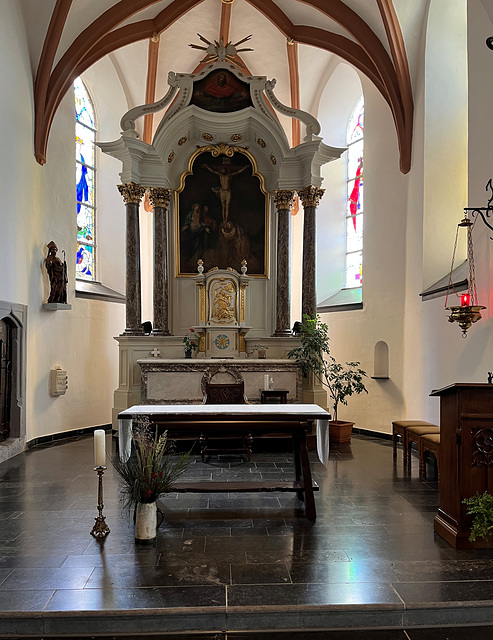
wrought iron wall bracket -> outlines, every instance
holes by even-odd
[[[490,216],[490,214],[493,215],[493,207],[484,207],[480,208],[476,207],[477,208],[464,208],[464,213],[470,213],[472,218],[476,215],[480,215],[480,216],[484,223],[489,229],[493,231],[493,226],[487,220]],[[493,240],[493,236],[490,236],[490,240]]]

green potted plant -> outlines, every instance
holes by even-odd
[[[296,359],[305,377],[311,372],[327,389],[332,400],[333,412],[333,419],[329,423],[330,441],[337,443],[350,442],[353,422],[338,420],[338,408],[340,404],[347,405],[349,399],[353,394],[368,393],[363,381],[367,375],[358,362],[338,363],[330,352],[328,326],[316,315],[312,317],[305,314],[299,330],[301,341],[300,346],[288,352],[288,356]]]
[[[265,359],[266,357],[266,353],[269,347],[264,345],[258,344],[254,344],[251,349],[253,349],[246,355],[250,356],[256,353],[258,358],[261,359]]]
[[[474,497],[466,498],[462,502],[468,506],[466,513],[473,516],[471,531],[469,537],[469,541],[474,541],[479,537],[488,541],[493,533],[493,496],[486,491],[482,494],[477,493]]]
[[[140,544],[149,544],[154,542],[156,538],[157,522],[157,500],[161,495],[172,491],[174,483],[184,472],[188,463],[189,453],[177,457],[166,454],[167,432],[159,434],[157,426],[153,434],[148,420],[143,420],[133,426],[132,433],[133,453],[125,462],[118,455],[111,458],[112,463],[121,480],[121,497],[124,507],[128,509],[134,507],[135,511],[134,519],[135,523],[135,543]]]
[[[198,350],[198,344],[194,329],[190,327],[189,332],[183,339],[185,358],[192,358],[192,352]]]

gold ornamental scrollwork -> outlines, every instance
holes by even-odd
[[[319,202],[323,195],[326,190],[311,185],[298,191],[298,195],[302,202],[304,208],[311,207],[318,207]]]
[[[295,190],[274,190],[274,199],[276,206],[277,210],[290,210],[293,206],[295,195]]]
[[[178,141],[178,145],[181,146],[187,142],[187,136],[182,136]]]
[[[242,136],[240,133],[236,133],[231,136],[231,141],[234,142],[238,142],[242,140]]]
[[[126,184],[116,185],[123,199],[125,204],[140,204],[146,190],[146,188],[134,182],[124,183]]]
[[[257,144],[262,148],[264,148],[266,147],[266,143],[265,142],[262,138],[258,138],[257,140]]]
[[[205,323],[206,315],[206,298],[205,287],[203,282],[199,282],[195,284],[199,289],[199,320],[201,323]]]
[[[213,140],[213,138],[212,134],[208,133],[204,133],[202,136],[203,139],[209,142]]]
[[[149,195],[149,200],[153,208],[160,207],[167,208],[171,197],[171,190],[166,188],[160,188],[150,187],[148,191]]]

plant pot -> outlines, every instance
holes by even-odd
[[[142,503],[138,502],[136,506],[135,519],[135,544],[146,545],[152,544],[156,541],[157,525],[157,507],[156,502],[148,503]]]
[[[192,358],[192,349],[186,349],[184,350],[185,358]]]
[[[351,442],[351,438],[352,428],[355,422],[349,422],[339,420],[335,421],[329,421],[329,439],[330,443],[338,444]]]

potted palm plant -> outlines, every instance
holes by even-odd
[[[358,362],[338,363],[330,352],[328,326],[316,315],[312,317],[305,313],[302,323],[299,328],[299,333],[301,340],[300,346],[287,353],[288,357],[295,358],[301,369],[304,376],[308,376],[310,372],[326,387],[332,400],[333,410],[333,419],[329,423],[330,440],[335,443],[350,442],[352,429],[354,422],[338,420],[338,409],[340,404],[347,405],[349,397],[354,394],[367,393],[363,380],[367,375]]]
[[[133,451],[131,456],[125,461],[118,456],[112,457],[111,461],[121,480],[121,497],[124,507],[128,509],[134,508],[135,534],[135,543],[140,544],[151,544],[156,540],[157,520],[157,500],[161,495],[172,491],[174,483],[184,472],[188,463],[189,453],[177,457],[166,454],[167,432],[159,434],[157,426],[153,434],[148,419],[143,419],[140,423],[134,424],[132,432]]]

